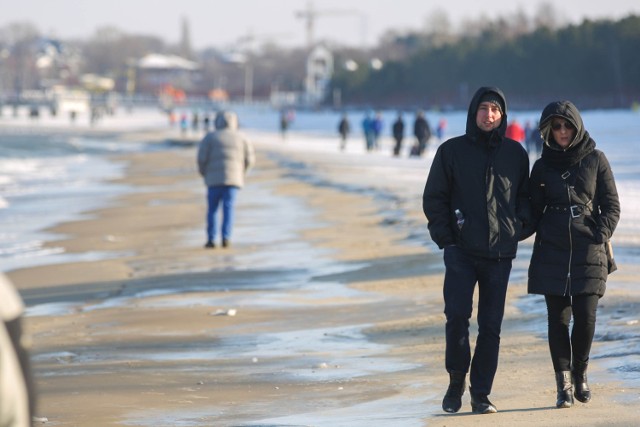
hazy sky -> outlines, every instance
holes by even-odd
[[[190,26],[192,43],[197,49],[208,46],[229,47],[240,38],[249,34],[260,40],[268,39],[286,46],[304,46],[306,39],[305,20],[296,16],[296,12],[306,10],[309,2],[304,0],[145,0],[6,0],[0,13],[0,26],[15,22],[31,22],[46,35],[63,38],[86,37],[92,35],[97,27],[112,25],[127,33],[159,36],[169,43],[176,43],[180,38],[182,17],[186,18]],[[312,0],[316,13],[314,38],[339,41],[352,46],[370,45],[376,42],[383,33],[391,29],[399,31],[423,28],[428,16],[436,9],[446,12],[455,30],[467,19],[503,16],[522,10],[529,16],[533,16],[540,3],[534,0],[491,0],[487,1],[469,0],[419,1],[413,0]],[[633,13],[640,16],[640,0],[609,0],[603,1],[565,0],[554,7],[562,15],[560,19],[579,24],[584,18],[620,18]]]

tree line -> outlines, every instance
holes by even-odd
[[[539,108],[551,99],[570,99],[583,108],[626,108],[640,101],[640,17],[631,15],[618,21],[602,20],[594,21],[586,20],[579,24],[556,29],[542,25],[531,32],[514,35],[504,31],[499,22],[488,26],[475,35],[468,35],[443,43],[431,43],[398,60],[386,61],[383,68],[359,67],[356,71],[338,67],[332,83],[333,94],[339,93],[342,105],[354,105],[445,108],[465,108],[470,97],[478,86],[496,85],[508,94],[511,109]]]
[[[466,23],[464,30],[457,34],[452,33],[445,13],[434,14],[424,29],[403,34],[391,32],[381,38],[376,46],[370,49],[347,48],[328,41],[322,41],[334,53],[334,74],[325,104],[330,107],[439,108],[466,108],[469,98],[478,86],[499,85],[508,95],[511,109],[541,108],[549,99],[563,98],[572,100],[583,108],[626,108],[640,101],[640,17],[632,15],[618,20],[586,20],[577,25],[561,25],[557,19],[560,14],[550,5],[543,5],[535,17],[529,18],[521,12],[492,20],[482,19]],[[273,91],[301,91],[306,77],[305,65],[308,52],[305,48],[283,49],[273,43],[265,44],[256,49],[245,49],[245,63],[229,62],[223,50],[212,47],[193,52],[185,35],[183,43],[171,44],[155,36],[129,34],[111,26],[99,28],[88,39],[60,41],[58,53],[47,67],[42,67],[42,34],[30,23],[13,23],[0,28],[0,92],[6,93],[42,88],[54,83],[77,84],[82,73],[92,73],[113,78],[120,90],[125,87],[132,64],[148,53],[176,54],[197,61],[202,67],[193,84],[193,96],[204,96],[213,88],[224,88],[233,99],[241,99],[245,93],[248,68],[252,72],[254,100],[267,100]]]

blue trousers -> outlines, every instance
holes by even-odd
[[[217,216],[218,206],[222,203],[222,221],[221,234],[223,239],[229,240],[231,236],[234,219],[234,205],[237,193],[239,189],[234,186],[208,186],[207,198],[208,204],[206,231],[208,241],[215,241],[217,229]]]
[[[446,343],[445,364],[448,372],[468,372],[470,367],[470,384],[474,394],[490,395],[498,363],[501,326],[504,313],[506,293],[513,259],[490,259],[472,256],[456,246],[449,246],[444,249],[445,275],[443,292],[444,296],[446,321]],[[477,317],[478,334],[472,360],[469,339],[469,329],[473,306],[473,297],[476,284],[479,290]]]

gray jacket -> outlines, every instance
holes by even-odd
[[[198,170],[207,186],[228,186],[243,187],[245,174],[255,163],[255,156],[253,146],[237,129],[238,123],[236,114],[229,111],[218,113],[215,122],[216,130],[207,134],[200,143],[197,155]]]

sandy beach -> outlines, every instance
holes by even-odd
[[[546,322],[543,303],[536,312],[522,312],[519,303],[526,294],[525,274],[512,274],[502,337],[500,363],[491,399],[500,412],[494,415],[471,415],[468,392],[458,415],[445,414],[439,406],[448,381],[444,366],[444,320],[441,290],[443,271],[442,255],[430,243],[420,201],[427,168],[408,170],[407,182],[385,180],[387,162],[375,163],[382,153],[371,155],[372,166],[353,153],[318,152],[298,146],[295,134],[284,142],[275,134],[248,132],[256,147],[257,163],[239,196],[236,229],[231,249],[204,250],[204,188],[195,168],[195,147],[130,154],[115,159],[127,166],[125,176],[117,182],[133,188],[105,208],[90,212],[81,220],[59,224],[50,230],[61,237],[50,243],[70,253],[99,252],[113,255],[98,260],[38,266],[8,272],[30,308],[25,327],[32,340],[32,354],[39,395],[38,417],[46,418],[45,426],[400,426],[636,426],[640,417],[640,383],[631,386],[610,376],[603,359],[593,359],[589,369],[593,400],[570,409],[556,410],[554,377],[545,337],[531,331]],[[639,313],[638,294],[612,289],[601,302],[600,315]],[[638,276],[638,266],[620,263],[614,280],[632,285]],[[141,137],[121,130],[123,142]],[[143,137],[161,140],[168,136],[160,132]],[[521,272],[527,261],[526,256],[515,261]]]

